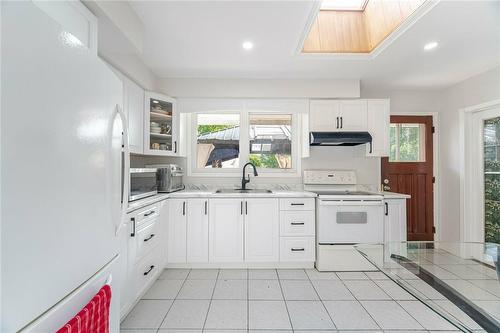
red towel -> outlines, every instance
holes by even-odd
[[[56,332],[58,333],[109,333],[109,315],[111,295],[111,289],[109,285],[104,285],[99,291],[85,307],[73,318],[65,325]]]

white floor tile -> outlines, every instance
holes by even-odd
[[[390,300],[391,298],[371,280],[345,280],[344,282],[348,289],[349,289],[356,299],[361,300]]]
[[[238,299],[243,300],[247,299],[247,280],[223,280],[219,279],[216,284],[213,299]]]
[[[159,327],[173,302],[172,300],[140,300],[137,304],[127,316],[121,324],[121,328],[128,329],[126,328],[141,329],[156,329]]]
[[[164,329],[160,328],[158,331],[158,333],[201,333],[204,331],[200,330],[193,330],[187,329],[189,330],[181,329]]]
[[[378,325],[374,321],[358,301],[325,301],[324,303],[335,325],[339,329],[379,329]]]
[[[158,331],[155,329],[120,329],[120,333],[155,333]]]
[[[251,279],[270,280],[274,279],[278,279],[277,273],[275,269],[252,269],[248,271],[248,278]]]
[[[285,303],[284,301],[249,301],[249,329],[292,329]]]
[[[319,272],[318,270],[314,269],[309,269],[305,270],[310,280],[338,280],[338,279],[337,275],[333,272]]]
[[[256,300],[283,300],[283,296],[281,290],[280,285],[278,280],[248,280],[248,287],[249,299]]]
[[[186,280],[178,295],[177,299],[211,299],[216,280]]]
[[[343,280],[363,280],[368,279],[368,276],[362,272],[338,272],[336,273],[339,278]]]
[[[202,329],[203,327],[208,310],[210,302],[209,300],[175,300],[171,308],[161,326],[163,328],[188,329]]]
[[[361,301],[361,303],[371,316],[382,329],[398,329],[402,330],[409,329],[423,329],[423,327],[413,318],[395,301]]]
[[[308,280],[281,280],[280,282],[285,300],[317,300],[319,299],[310,281]]]
[[[427,298],[432,299],[446,299],[445,297],[424,281],[420,280],[406,280],[404,281],[410,285],[424,296]]]
[[[466,265],[440,265],[442,268],[452,273],[460,278],[465,279],[487,279],[490,278],[486,275],[478,271],[471,268],[470,266]]]
[[[218,274],[219,270],[217,269],[192,269],[189,274],[187,278],[190,279],[213,280],[217,279]]]
[[[188,275],[190,270],[188,269],[165,269],[161,274],[159,278],[160,279],[168,279],[181,280],[186,279]]]
[[[319,296],[323,300],[354,300],[354,296],[352,294],[345,286],[342,281],[338,280],[337,281],[333,280],[313,280],[312,283]]]
[[[245,269],[223,269],[219,271],[218,279],[239,279],[237,280],[243,279],[247,279],[248,275],[247,270]]]
[[[440,279],[461,279],[458,276],[444,269],[437,265],[431,264],[422,264],[421,266],[435,276]]]
[[[251,330],[251,329],[247,332],[252,333],[291,333],[294,331],[292,330],[265,330],[267,329],[261,330]],[[318,333],[318,331],[313,332],[316,333]],[[311,333],[310,330],[309,333]]]
[[[330,318],[323,305],[320,301],[286,301],[293,329],[333,329],[335,328]]]
[[[384,273],[376,271],[372,271],[374,272],[365,272],[366,275],[372,280],[389,280],[389,279]]]
[[[487,312],[487,313],[496,318],[496,320],[500,321],[500,301],[486,301],[480,300],[482,301],[475,301],[474,303],[476,304]]]
[[[157,280],[152,286],[145,294],[141,299],[175,299],[183,284],[185,280],[169,280],[163,279],[165,280]]]
[[[426,329],[439,330],[454,330],[456,327],[452,325],[447,321],[440,316],[425,305],[419,301],[399,301],[400,305],[414,318]]]
[[[224,330],[218,329],[213,330],[211,329],[205,329],[204,328],[203,333],[247,333],[247,329],[235,330],[230,329],[232,330],[222,329]]]
[[[473,330],[480,330],[481,328],[475,321],[466,314],[450,301],[448,300],[434,300],[433,302],[436,304],[442,309],[450,314],[467,327]]]
[[[470,280],[471,283],[497,296],[498,297],[500,297],[500,283],[497,279],[495,280]]]
[[[463,280],[442,280],[447,284],[451,286],[451,287],[459,292],[467,298],[473,300],[499,300],[496,296],[480,288],[467,281]]]
[[[278,273],[279,279],[284,280],[307,280],[308,276],[307,275],[303,269],[278,269]]]
[[[393,299],[396,300],[415,300],[415,298],[401,287],[394,282],[390,280],[375,280],[374,282],[387,294]]]
[[[467,267],[471,269],[481,273],[485,275],[490,279],[493,279],[498,281],[498,277],[495,269],[483,265],[477,264],[473,265],[467,265]]]
[[[247,301],[233,300],[213,300],[211,304],[205,326],[206,329],[247,329]]]

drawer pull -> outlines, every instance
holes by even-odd
[[[303,225],[306,223],[302,222],[291,222],[291,225]]]
[[[153,210],[149,212],[144,214],[144,218],[145,217],[149,216],[155,213],[155,211]]]
[[[305,251],[305,248],[291,248],[292,253],[293,252],[296,252]]]
[[[131,233],[130,235],[131,237],[135,237],[136,233],[136,220],[135,218],[131,218],[132,225],[132,229],[133,228]]]
[[[156,234],[151,234],[148,238],[144,239],[144,242],[146,242],[153,238],[155,235]]]
[[[291,206],[304,206],[304,203],[291,203]]]
[[[153,265],[151,265],[148,271],[144,272],[143,275],[146,276],[153,270],[155,266]]]

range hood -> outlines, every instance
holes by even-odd
[[[370,145],[370,153],[372,149],[372,136],[367,132],[310,132],[310,146],[354,146],[369,143]]]

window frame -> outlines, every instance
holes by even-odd
[[[249,161],[250,149],[250,139],[249,135],[250,127],[250,115],[280,115],[284,114],[291,115],[292,119],[291,130],[292,134],[291,141],[292,168],[288,169],[283,169],[257,168],[260,177],[301,177],[301,151],[299,144],[301,141],[301,119],[300,114],[308,112],[307,104],[300,100],[248,100],[229,103],[227,99],[218,101],[213,100],[203,101],[198,100],[193,103],[188,103],[184,111],[192,115],[189,124],[189,132],[188,137],[190,141],[188,146],[190,149],[187,155],[187,172],[189,177],[212,177],[216,176],[229,177],[241,177],[241,172],[243,165]],[[240,153],[239,157],[240,161],[240,168],[198,168],[196,164],[197,160],[197,114],[239,114],[240,118]],[[233,105],[233,107],[227,107],[229,105]],[[239,104],[239,107],[234,107]]]

